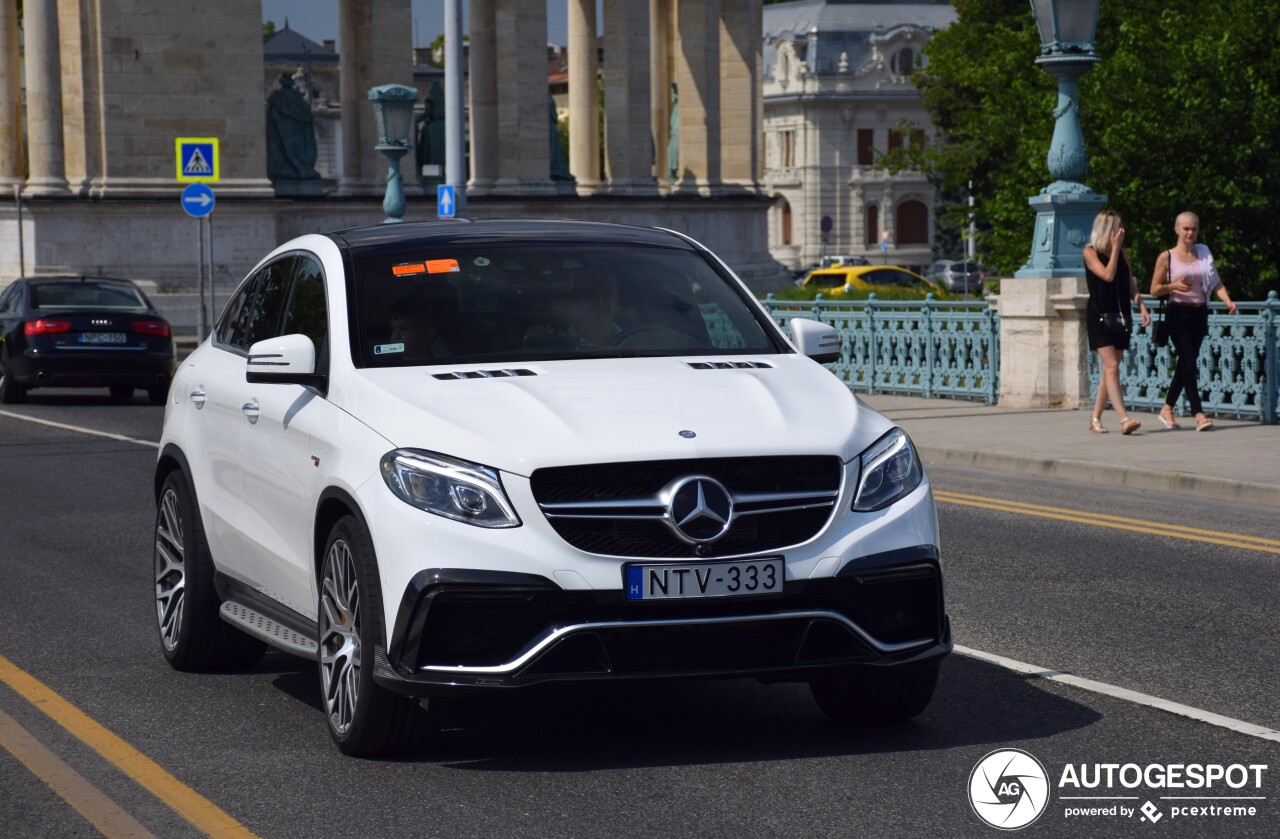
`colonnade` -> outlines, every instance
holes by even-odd
[[[599,114],[596,0],[566,0],[569,26],[569,163],[578,195],[725,194],[759,190],[761,129],[760,58],[762,0],[603,0],[604,61],[604,141],[597,139]],[[218,110],[238,72],[257,80],[255,68],[219,72],[228,44],[213,45],[200,55],[197,37],[184,55],[190,62],[205,61],[204,74],[176,80],[152,100],[169,113],[143,113],[124,70],[104,76],[98,100],[129,101],[128,121],[97,105],[87,91],[71,90],[73,108],[64,121],[60,49],[78,45],[81,53],[68,58],[72,65],[142,62],[163,45],[156,34],[119,32],[130,37],[110,38],[124,24],[107,26],[111,0],[91,9],[64,2],[64,25],[90,21],[84,33],[59,33],[59,0],[25,0],[26,158],[30,174],[24,179],[16,0],[0,0],[0,186],[21,183],[29,196],[172,190],[162,128],[143,135],[139,123],[172,124],[171,135],[215,133],[224,124],[223,167],[242,194],[269,193],[265,179],[264,121],[250,91]],[[504,196],[555,194],[550,175],[551,124],[547,82],[546,0],[472,0],[470,7],[470,194]],[[339,0],[343,173],[338,194],[376,193],[383,181],[386,165],[375,150],[374,118],[364,92],[377,83],[412,84],[410,0]],[[259,2],[234,0],[215,11],[221,18],[208,22],[220,37],[246,31],[251,22],[224,23],[229,15],[257,15]],[[678,91],[677,170],[670,178],[668,153],[673,87]],[[111,53],[125,39],[132,46],[127,55]],[[160,0],[151,0],[159,13],[174,15]]]

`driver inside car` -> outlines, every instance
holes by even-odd
[[[556,323],[534,324],[525,333],[525,347],[546,343],[548,338],[568,336],[576,346],[593,347],[607,347],[623,330],[616,321],[619,311],[619,285],[616,275],[610,271],[576,279],[563,299],[555,301]]]

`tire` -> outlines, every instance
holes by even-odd
[[[19,404],[26,401],[27,387],[16,380],[2,368],[0,368],[0,404]]]
[[[213,584],[213,564],[190,484],[182,470],[175,470],[165,479],[158,504],[153,555],[157,622],[161,650],[169,664],[176,670],[192,672],[252,668],[262,659],[266,644],[246,635],[219,617],[220,600]]]
[[[125,401],[131,399],[135,389],[131,386],[117,385],[113,385],[109,387],[109,392],[112,399],[118,401]]]
[[[927,707],[933,695],[938,677],[939,662],[907,667],[866,667],[814,678],[810,683],[811,692],[818,705],[832,721],[843,724],[865,724],[902,722],[917,716]]]
[[[383,617],[379,577],[371,539],[361,524],[350,515],[336,522],[326,542],[318,608],[319,668],[323,704],[328,730],[338,748],[347,756],[374,756],[403,753],[424,747],[433,732],[431,718],[415,699],[390,692],[373,680],[373,651],[382,641]]]
[[[161,385],[153,385],[147,389],[148,400],[151,405],[164,405],[168,394],[169,387],[168,383]]]

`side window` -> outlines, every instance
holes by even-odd
[[[243,340],[246,335],[246,322],[253,307],[253,301],[257,294],[260,271],[246,279],[229,300],[215,328],[215,341],[232,348],[244,350],[249,346]]]
[[[243,320],[245,327],[244,335],[237,340],[236,345],[246,350],[254,343],[281,335],[280,328],[284,311],[289,295],[292,277],[299,261],[298,257],[289,256],[263,267],[255,283],[258,290]]]
[[[18,309],[19,291],[19,286],[15,283],[5,290],[3,294],[0,294],[0,314],[9,314],[14,312]]]
[[[323,273],[319,262],[311,256],[299,256],[298,261],[298,270],[293,279],[292,289],[279,334],[303,334],[311,339],[316,349],[318,366],[322,355],[327,351],[327,312]]]

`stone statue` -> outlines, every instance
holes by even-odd
[[[267,107],[267,131],[268,175],[277,185],[278,193],[282,183],[297,182],[318,181],[320,177],[315,168],[317,154],[314,122],[309,104],[300,92],[294,88],[294,80],[290,74],[284,72],[280,77],[280,88],[269,95]]]
[[[670,84],[671,114],[669,124],[669,137],[667,147],[667,164],[670,180],[674,182],[678,180],[679,162],[679,119],[678,90],[676,82]]]
[[[550,177],[553,182],[567,181],[572,182],[576,180],[570,172],[568,162],[560,143],[559,122],[554,99],[548,97],[548,110],[550,153]]]
[[[438,82],[432,81],[424,106],[424,111],[417,123],[415,150],[416,176],[426,195],[434,196],[437,185],[444,183],[446,150],[445,95]]]

